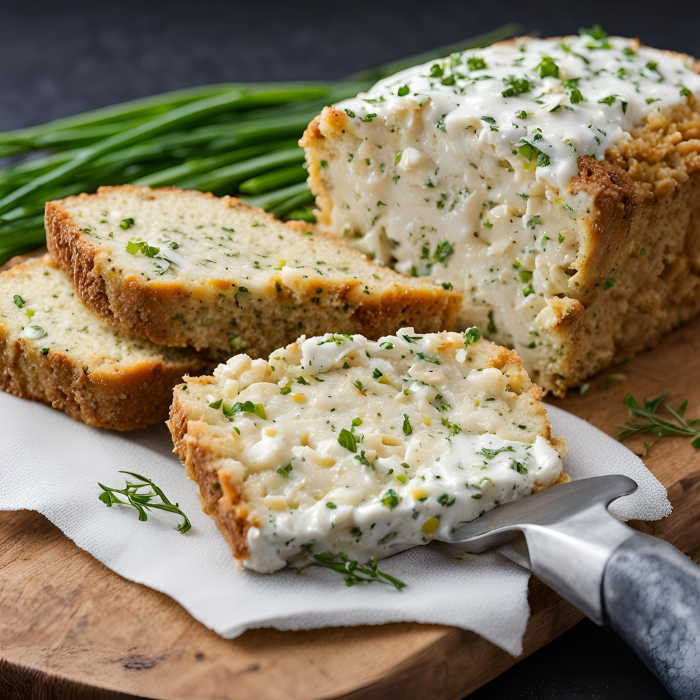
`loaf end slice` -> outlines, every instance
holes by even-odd
[[[17,396],[49,404],[76,419],[94,426],[118,430],[136,430],[164,421],[167,417],[173,388],[186,374],[198,374],[212,367],[212,362],[193,350],[159,347],[146,340],[129,338],[94,314],[78,300],[69,279],[45,256],[15,266],[0,275],[0,388]]]
[[[300,145],[306,147],[310,189],[315,193],[319,225],[384,263],[453,284],[464,293],[458,326],[477,325],[488,338],[517,351],[534,382],[559,396],[597,372],[655,344],[664,333],[700,315],[700,65],[691,57],[641,46],[639,40],[600,36],[594,40],[584,32],[579,37],[522,38],[445,57],[383,79],[366,93],[324,109],[308,127]]]
[[[429,280],[411,278],[374,264],[369,258],[304,223],[285,223],[236,199],[174,189],[124,186],[100,188],[97,193],[47,203],[46,224],[49,250],[57,265],[72,279],[79,298],[94,311],[130,335],[145,337],[158,344],[212,349],[227,357],[241,349],[255,357],[265,357],[303,334],[316,335],[331,329],[374,337],[410,324],[422,331],[451,330],[462,296]]]
[[[246,567],[266,574],[290,564],[302,565],[318,554],[342,552],[358,562],[384,557],[444,535],[458,523],[474,519],[490,508],[569,479],[562,471],[563,442],[552,437],[539,389],[528,378],[516,353],[479,338],[476,329],[461,333],[419,334],[409,327],[375,342],[358,335],[326,334],[297,342],[272,353],[267,361],[239,354],[217,368],[212,376],[191,378],[175,389],[169,424],[176,450],[190,477],[197,482],[204,510],[215,520],[237,560]]]

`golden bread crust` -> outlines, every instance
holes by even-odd
[[[74,358],[52,347],[44,356],[33,343],[12,335],[4,324],[0,322],[0,389],[19,397],[45,403],[66,413],[73,418],[93,426],[121,431],[142,429],[165,420],[168,414],[172,388],[185,374],[202,372],[212,364],[202,360],[176,365],[169,364],[159,357],[132,363],[122,371],[96,372],[86,374],[81,363]]]
[[[174,445],[174,451],[183,463],[188,477],[197,483],[201,503],[204,512],[211,517],[226,540],[234,557],[240,562],[248,558],[247,532],[251,525],[248,519],[248,509],[237,488],[222,474],[221,480],[211,464],[218,458],[214,443],[208,438],[207,425],[204,421],[190,421],[186,408],[180,398],[187,384],[175,387],[169,420],[165,422],[170,430]],[[214,380],[210,377],[189,378],[187,383],[209,383]]]

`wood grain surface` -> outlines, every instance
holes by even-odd
[[[250,631],[235,640],[224,640],[191,618],[176,602],[149,588],[124,580],[78,548],[42,516],[31,512],[0,513],[0,698],[115,698],[138,697],[191,700],[209,698],[242,700],[276,698],[311,700],[318,698],[462,698],[519,661],[475,634],[447,627],[403,623],[377,627],[331,628],[306,632]],[[688,416],[700,416],[700,321],[677,330],[658,347],[592,380],[585,396],[575,393],[553,403],[584,418],[613,436],[627,415],[621,400],[629,390],[640,400],[669,391],[672,405],[689,398]],[[653,438],[645,463],[667,488],[674,514],[659,522],[634,524],[637,528],[668,540],[700,563],[700,454],[686,438]],[[530,585],[531,616],[525,637],[523,658],[569,629],[581,618],[580,614],[534,578]],[[642,439],[629,445],[638,452]]]

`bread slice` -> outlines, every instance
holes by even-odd
[[[117,430],[132,430],[142,428],[166,420],[174,386],[184,375],[202,373],[213,364],[194,351],[161,347],[144,340],[129,338],[94,314],[77,299],[70,280],[45,256],[19,264],[0,274],[0,388],[17,396],[47,403],[90,425]]]
[[[307,129],[302,144],[306,147],[311,190],[316,194],[319,225],[386,264],[451,283],[465,294],[458,326],[476,325],[491,339],[516,349],[534,382],[558,395],[602,369],[654,344],[662,334],[700,314],[700,65],[689,57],[640,46],[638,41],[599,34],[538,40],[525,38],[459,54],[410,69],[381,81],[367,93],[326,109]]]
[[[328,334],[296,342],[271,354],[268,361],[237,354],[210,376],[189,379],[175,390],[169,425],[177,453],[196,482],[205,511],[215,520],[238,562],[264,574],[330,550],[363,562],[427,542],[495,506],[568,479],[562,472],[563,441],[552,438],[539,390],[528,378],[516,353],[481,339],[476,328],[460,333],[419,334],[410,327],[372,342],[359,335]]]
[[[122,186],[100,188],[95,195],[82,195],[48,203],[45,211],[49,251],[57,264],[72,279],[79,297],[94,311],[130,335],[144,337],[163,345],[206,348],[221,352],[225,358],[240,349],[255,357],[264,356],[304,334],[311,335],[333,330],[375,337],[409,323],[425,331],[451,328],[461,297],[429,280],[412,279],[380,267],[361,254],[303,224],[285,223],[236,199],[174,189]]]

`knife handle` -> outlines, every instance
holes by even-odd
[[[700,697],[700,567],[670,544],[659,539],[637,532],[615,550],[606,565],[603,578],[603,599],[606,621],[632,648],[657,677],[676,700],[695,700]]]

